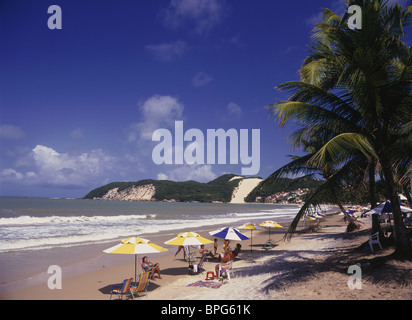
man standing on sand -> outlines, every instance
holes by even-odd
[[[218,248],[217,238],[214,238],[214,249],[213,256],[216,256]]]

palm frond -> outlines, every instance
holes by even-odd
[[[309,167],[307,164],[308,160],[314,155],[312,154],[307,154],[294,160],[283,166],[273,173],[267,178],[261,182],[260,187],[264,187],[272,184],[276,182],[276,179],[283,177],[290,176],[294,176],[302,174],[313,174],[319,172],[319,168],[315,167]]]
[[[365,164],[363,164],[364,167],[360,168],[358,163],[354,162],[348,162],[346,165],[339,169],[319,186],[308,198],[295,217],[289,227],[284,237],[285,240],[290,240],[295,232],[299,222],[305,215],[309,215],[316,212],[317,209],[320,208],[321,204],[330,203],[339,203],[339,195],[351,193],[355,195],[363,189],[359,186],[362,182],[358,173],[366,168]]]
[[[333,138],[329,141],[313,155],[313,157],[307,162],[311,165],[315,166],[319,166],[329,161],[335,162],[336,161],[343,156],[353,153],[354,150],[358,150],[367,158],[374,157],[376,159],[377,155],[373,147],[367,139],[363,135],[356,133],[342,133]]]

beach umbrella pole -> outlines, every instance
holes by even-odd
[[[135,277],[134,278],[136,283],[137,279],[137,254],[135,254]]]
[[[251,232],[251,253],[253,249],[252,248],[252,229]]]

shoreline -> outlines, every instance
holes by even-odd
[[[89,244],[67,247],[28,251],[22,253],[29,256],[29,259],[34,265],[38,265],[36,269],[31,272],[22,274],[14,272],[10,280],[9,273],[2,271],[0,280],[0,299],[8,299],[10,293],[39,286],[42,286],[48,290],[47,285],[47,280],[51,275],[46,273],[50,264],[62,266],[63,281],[88,274],[105,269],[115,268],[132,264],[133,266],[129,269],[134,271],[134,258],[129,255],[116,255],[103,253],[103,250],[118,244],[120,240],[114,240],[98,244]],[[165,231],[160,233],[149,233],[136,236],[151,240],[154,243],[167,248],[170,251],[151,255],[150,259],[155,260],[164,256],[173,256],[177,249],[173,246],[164,245],[164,242],[176,236],[177,232],[171,231]],[[197,232],[202,236],[212,240],[213,239],[208,232],[226,226],[217,224],[212,226],[206,226],[193,228],[189,231]],[[293,219],[276,220],[286,228],[277,231],[271,230],[271,234],[279,233],[283,234]],[[58,251],[58,258],[47,264],[42,262],[43,258],[50,262],[50,256],[54,257]],[[21,252],[2,253],[3,254],[20,255]],[[218,239],[220,247],[223,243],[223,239]],[[169,259],[165,259],[163,264],[167,266]],[[248,246],[248,239],[241,244]],[[206,248],[211,249],[213,245],[206,245]],[[333,207],[329,207],[331,211],[334,211]],[[248,230],[245,235],[250,236]],[[31,267],[30,261],[26,262]]]
[[[210,238],[208,231],[214,230],[228,225],[223,225],[221,221],[207,220],[205,225],[199,224],[190,228],[162,230],[157,232],[151,232],[149,227],[147,231],[135,234],[130,233],[130,227],[123,236],[116,239],[108,239],[100,242],[84,243],[75,245],[61,246],[51,248],[22,250],[5,252],[0,253],[1,268],[0,277],[0,294],[4,293],[14,286],[21,287],[26,287],[25,283],[35,284],[44,282],[45,273],[50,265],[58,265],[62,267],[67,267],[91,260],[97,260],[94,264],[110,265],[119,265],[119,261],[124,264],[128,262],[125,258],[119,258],[115,261],[108,261],[102,257],[104,255],[103,250],[115,245],[128,236],[136,236],[151,240],[153,243],[161,245],[167,240],[173,237],[178,233],[188,230],[198,232],[205,236]],[[229,223],[232,226],[239,226],[245,222],[244,218],[241,213],[237,220]],[[287,225],[291,221],[290,217],[279,215],[277,221]],[[69,268],[69,272],[65,272],[71,277],[73,268]],[[81,267],[77,267],[75,271],[76,275]],[[168,236],[168,239],[163,239],[162,236]],[[173,251],[175,248],[168,248]],[[235,206],[239,204],[231,204]],[[253,210],[248,212],[256,212]]]
[[[290,241],[280,241],[276,247],[267,252],[261,249],[268,238],[268,231],[253,232],[253,252],[250,252],[250,240],[243,240],[241,253],[234,263],[234,277],[218,289],[188,287],[186,286],[199,280],[205,280],[206,272],[195,275],[188,275],[188,263],[183,261],[182,250],[174,261],[173,257],[178,247],[164,245],[163,243],[175,235],[160,235],[148,237],[153,243],[169,248],[168,252],[148,255],[151,261],[160,263],[162,279],[157,279],[149,284],[147,300],[194,299],[219,300],[227,299],[232,300],[245,299],[249,300],[274,299],[412,299],[410,287],[412,283],[412,262],[393,262],[389,268],[400,268],[409,286],[400,285],[395,282],[388,287],[388,279],[377,283],[363,281],[364,290],[351,290],[347,288],[348,275],[346,271],[349,264],[358,264],[357,259],[367,266],[364,261],[387,254],[389,249],[372,255],[368,245],[359,253],[349,253],[367,240],[370,220],[361,219],[365,224],[359,232],[344,233],[346,226],[342,215],[330,214],[319,223],[322,227],[317,233],[296,233]],[[47,300],[109,300],[112,287],[120,285],[124,278],[134,276],[134,258],[130,255],[118,255],[101,253],[98,257],[63,267],[63,290],[50,290],[47,286],[47,280],[50,275],[45,272],[37,278],[43,284],[26,282],[23,287],[14,286],[9,291],[0,293],[0,299]],[[286,229],[271,230],[271,241],[277,241],[282,239]],[[207,261],[204,265],[205,271],[213,271],[217,261]],[[213,238],[208,234],[207,230],[196,230],[204,237]],[[219,251],[222,251],[223,240],[219,239]],[[103,248],[108,248],[111,244],[106,243]],[[211,250],[212,244],[205,247]],[[245,235],[250,236],[248,230]],[[233,246],[237,243],[232,241]]]
[[[115,273],[119,270],[123,273],[130,277],[134,276],[134,255],[107,254],[102,251],[119,243],[119,241],[110,241],[103,244],[90,244],[68,247],[70,248],[57,248],[41,250],[44,255],[48,256],[57,250],[61,252],[66,251],[68,252],[60,255],[55,264],[62,266],[63,283],[71,281],[72,278],[86,277],[88,275],[104,271],[111,270]],[[48,293],[47,280],[51,275],[47,273],[47,266],[43,266],[42,272],[35,272],[27,276],[27,278],[15,280],[5,284],[0,284],[0,300],[9,299],[31,299],[29,296],[19,294],[29,288],[39,288],[45,295],[46,299],[53,299]],[[146,234],[140,238],[149,239],[153,243],[168,249],[168,251],[160,253],[148,255],[151,261],[158,262],[162,265],[169,267],[170,262],[177,250],[176,246],[165,245],[164,242],[176,236],[176,232],[169,231],[169,232]],[[224,225],[218,225],[211,227],[199,227],[189,230],[198,233],[202,236],[212,240],[214,238],[207,233],[225,226]],[[187,275],[187,263],[183,262],[183,251],[181,251],[172,267],[177,268],[182,268],[180,275]],[[283,235],[285,230],[290,223],[282,223],[286,228],[276,232]],[[219,249],[222,251],[223,239],[218,239]],[[250,240],[245,240],[240,244],[247,247]],[[204,246],[211,251],[213,244],[208,244]],[[33,249],[33,260],[39,254]],[[94,254],[91,258],[86,255],[89,250]],[[271,236],[275,235],[276,231],[271,230]],[[249,232],[245,232],[245,235],[250,236]],[[34,299],[44,299],[38,296]],[[77,253],[81,257],[75,258]],[[97,296],[90,299],[99,299]],[[116,277],[119,280],[122,276]],[[59,293],[58,296],[64,296]]]

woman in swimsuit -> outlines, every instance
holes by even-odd
[[[146,256],[142,258],[142,267],[146,272],[151,271],[152,273],[152,280],[155,280],[154,275],[156,273],[158,274],[158,278],[161,279],[163,278],[160,275],[160,268],[158,263],[155,263],[154,265],[148,260],[147,256]]]

